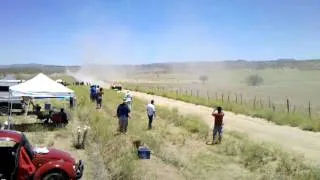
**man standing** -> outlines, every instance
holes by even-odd
[[[126,103],[126,99],[124,98],[122,103],[118,106],[117,111],[117,116],[119,120],[119,132],[122,133],[126,133],[127,131],[128,124],[128,120],[130,116],[129,113],[130,115],[130,110],[127,104]]]
[[[103,93],[104,95],[103,89],[101,86],[100,89],[97,94],[96,96],[97,100],[96,98],[97,104],[97,109],[100,109],[102,104],[102,101],[103,97],[102,99]]]
[[[95,100],[96,94],[96,89],[95,85],[92,85],[90,88],[90,98],[92,102]]]
[[[212,114],[212,115],[214,118],[215,119],[214,124],[213,135],[213,139],[212,144],[216,144],[215,139],[217,133],[219,134],[219,138],[218,143],[221,143],[222,138],[223,122],[224,113],[222,112],[222,108],[219,106]]]
[[[152,129],[152,122],[155,117],[156,113],[154,102],[154,100],[150,100],[152,101],[147,105],[147,110],[146,108],[147,112],[147,115],[149,120],[148,127],[150,129]]]

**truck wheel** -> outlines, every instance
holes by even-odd
[[[47,176],[46,174],[42,180],[67,180],[69,179],[65,173],[61,172],[50,172],[52,173],[48,173]]]

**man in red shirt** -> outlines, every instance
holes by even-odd
[[[212,113],[212,117],[213,116],[215,121],[214,122],[213,135],[213,139],[212,144],[216,144],[215,139],[217,132],[219,135],[218,143],[221,143],[222,137],[223,122],[224,112],[223,114],[222,109],[220,106]]]

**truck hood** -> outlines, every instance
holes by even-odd
[[[33,148],[34,152],[35,153],[33,163],[38,167],[42,165],[47,162],[52,161],[60,160],[72,163],[73,164],[75,164],[75,160],[69,153],[56,149],[52,148],[48,148],[44,147],[46,148]]]

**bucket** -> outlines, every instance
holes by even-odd
[[[46,103],[45,105],[45,109],[46,111],[50,111],[51,109],[51,104]]]
[[[150,154],[151,154],[150,150],[146,147],[139,147],[138,152],[138,157],[141,159],[150,159]]]

